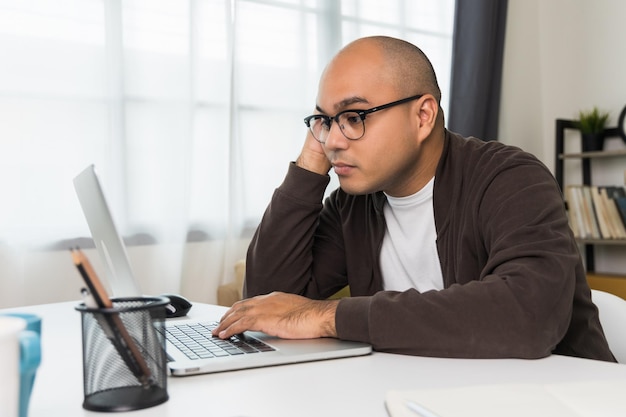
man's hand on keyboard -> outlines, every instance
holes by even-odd
[[[324,337],[336,337],[335,316],[338,300],[328,301],[313,300],[297,295],[278,292],[255,297],[235,303],[223,316],[218,327],[213,330],[213,335],[225,339],[248,330],[259,331],[286,339],[306,339]]]

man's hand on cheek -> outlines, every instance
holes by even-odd
[[[295,164],[304,169],[323,175],[327,175],[331,167],[330,161],[328,159],[321,144],[314,138],[310,132],[308,132],[300,155]]]
[[[237,302],[223,316],[218,327],[213,331],[213,335],[224,339],[248,330],[259,331],[286,339],[306,339],[324,337],[336,337],[335,322],[335,313],[338,301],[323,301],[313,300],[297,295],[278,292],[255,297]]]

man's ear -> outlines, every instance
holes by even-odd
[[[418,117],[419,133],[420,139],[424,139],[430,135],[435,128],[438,115],[440,109],[437,101],[433,95],[429,94],[425,94],[418,102],[419,104],[417,116]]]
[[[430,129],[434,128],[439,111],[439,106],[434,96],[430,94],[426,94],[421,98],[420,103],[419,111],[420,123],[420,127],[429,127]]]

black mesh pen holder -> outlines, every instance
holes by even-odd
[[[169,300],[165,297],[112,298],[112,308],[91,308],[82,303],[75,308],[81,313],[82,323],[83,367],[84,397],[83,408],[94,411],[117,412],[136,410],[155,406],[168,400],[167,385],[167,360],[164,335],[166,311],[165,307]]]

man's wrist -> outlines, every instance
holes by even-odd
[[[310,153],[302,152],[295,162],[297,166],[306,170],[322,175],[327,175],[331,167],[330,163],[324,154]]]
[[[320,327],[321,337],[332,337],[336,339],[337,335],[335,323],[335,314],[339,300],[333,300],[331,301],[318,301],[319,304],[318,311],[320,315]]]

